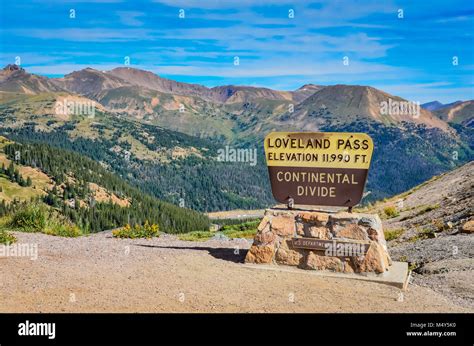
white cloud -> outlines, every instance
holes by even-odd
[[[133,29],[129,28],[125,29],[85,28],[64,28],[60,29],[21,29],[9,30],[11,33],[19,36],[36,38],[41,39],[53,39],[76,42],[123,42],[138,39],[150,39],[154,38],[150,34],[151,30],[141,29]]]
[[[362,62],[353,62],[348,66],[342,65],[342,60],[337,62],[323,63],[303,61],[293,64],[285,60],[274,61],[263,64],[251,61],[246,62],[240,59],[240,65],[236,66],[233,65],[233,59],[230,59],[228,64],[213,64],[205,63],[198,65],[165,65],[149,68],[158,74],[197,76],[229,77],[240,78],[244,77],[249,78],[296,76],[301,76],[318,78],[327,75],[366,75],[368,73],[385,73],[396,72],[397,69],[387,66],[379,64],[370,64]]]
[[[383,84],[379,84],[373,85],[377,88],[385,91],[391,94],[399,96],[412,101],[419,101],[420,103],[424,103],[436,100],[445,103],[453,102],[455,100],[461,100],[474,99],[474,90],[473,86],[469,87],[458,87],[449,82],[434,82],[432,83],[408,83],[391,85]]]
[[[132,26],[139,26],[143,25],[143,22],[137,18],[145,16],[145,13],[141,12],[133,11],[118,11],[116,12],[119,17],[121,23],[125,25]]]

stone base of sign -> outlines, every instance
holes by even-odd
[[[245,258],[245,263],[285,265],[311,270],[323,270],[344,273],[374,273],[378,274],[387,272],[392,264],[387,248],[381,221],[378,215],[344,212],[324,212],[313,210],[290,210],[282,208],[272,208],[266,210],[253,243]],[[318,247],[307,246],[303,249],[301,244],[308,243],[320,243]],[[364,248],[363,252],[357,250]]]
[[[322,270],[302,270],[293,266],[266,264],[258,264],[248,263],[243,265],[244,268],[255,270],[263,270],[277,272],[292,273],[298,275],[307,275],[354,280],[358,280],[384,284],[396,287],[403,290],[407,290],[410,280],[410,273],[408,269],[408,264],[405,262],[401,262],[393,261],[388,271],[382,274],[370,273],[345,273]]]

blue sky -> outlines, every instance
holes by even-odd
[[[13,1],[1,0],[0,64],[15,63],[15,57],[21,57],[21,66],[31,72],[49,76],[59,76],[87,67],[105,70],[124,65],[128,56],[132,67],[147,69],[167,78],[212,86],[228,84],[262,86],[284,90],[293,90],[306,83],[323,84],[350,84],[369,85],[414,101],[424,102],[434,100],[450,102],[460,99],[474,99],[474,2],[466,0],[434,1],[413,0],[403,1],[305,1],[193,0],[119,1],[109,0],[49,1]],[[235,57],[239,57],[239,65],[234,65]],[[344,57],[348,57],[349,65],[344,65]],[[71,18],[71,10],[75,10],[75,18]],[[184,18],[180,18],[180,10],[184,10]],[[457,57],[458,64],[453,64],[453,57]]]

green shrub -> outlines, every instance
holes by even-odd
[[[8,245],[13,243],[16,242],[16,238],[12,235],[4,231],[0,231],[0,244]]]
[[[122,228],[113,231],[112,233],[114,237],[121,238],[128,238],[132,239],[139,238],[146,238],[159,237],[160,235],[159,229],[158,225],[154,224],[150,224],[146,220],[144,225],[135,224],[133,227],[128,224]]]
[[[421,266],[415,262],[410,262],[407,257],[408,256],[401,256],[399,259],[399,261],[403,262],[407,262],[408,264],[408,269],[409,271],[413,271],[419,268]]]
[[[436,237],[436,235],[434,231],[430,229],[423,229],[421,230],[417,230],[417,234],[413,236],[408,239],[409,242],[415,242],[419,240],[434,238]]]
[[[386,241],[390,241],[399,238],[405,231],[405,229],[404,228],[400,228],[398,229],[386,230],[385,229],[384,234]]]
[[[399,216],[399,212],[397,210],[395,206],[387,206],[389,207],[385,207],[383,210],[386,217],[391,218]]]
[[[195,232],[191,232],[178,235],[179,240],[190,241],[206,241],[213,237],[216,233],[209,231],[193,231]]]
[[[46,225],[47,216],[46,207],[36,204],[29,204],[14,213],[8,226],[9,227],[16,230],[16,229],[24,231],[33,232],[40,232],[44,230]]]
[[[226,225],[222,227],[221,231],[225,233],[227,230],[227,232],[236,231],[242,232],[243,231],[256,230],[260,222],[260,220],[252,220],[254,221],[250,221],[239,223],[241,224]]]
[[[227,219],[215,219],[211,220],[212,222],[213,223],[218,224],[222,226],[232,225],[236,225],[249,222],[255,222],[260,221],[260,218],[243,218],[239,219],[235,218],[231,218]]]
[[[240,223],[241,224],[229,225],[223,226],[221,230],[222,233],[229,238],[253,238],[257,232],[257,228],[261,220],[257,219],[258,220],[253,220]]]
[[[427,205],[421,206],[419,210],[415,213],[411,215],[404,216],[404,217],[400,219],[400,221],[404,221],[412,218],[417,217],[431,211],[438,209],[440,206],[439,204],[435,204],[433,205]],[[415,209],[414,207],[409,210]]]
[[[243,230],[242,231],[238,230],[227,230],[222,232],[223,234],[229,238],[233,239],[234,238],[249,238],[249,239],[254,237],[257,231],[256,227],[255,229]]]
[[[418,216],[431,211],[438,209],[440,206],[439,204],[436,204],[432,205],[428,205],[424,206],[417,212],[416,216]]]
[[[67,237],[77,237],[83,235],[83,233],[80,228],[75,225],[64,224],[54,223],[56,224],[48,225],[48,226],[43,233],[50,235],[56,236]]]
[[[441,219],[436,219],[432,220],[432,223],[435,228],[437,232],[441,232],[447,229],[449,229],[449,225],[444,223],[445,222]]]
[[[39,232],[50,235],[66,237],[75,237],[83,235],[84,233],[81,229],[65,217],[52,209],[48,210],[46,206],[35,203],[23,206],[10,217],[4,219],[4,221],[0,220],[0,229],[24,231],[25,232]]]

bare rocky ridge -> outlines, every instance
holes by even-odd
[[[106,71],[100,71],[89,68],[79,71],[72,72],[63,78],[53,79],[54,83],[69,91],[89,96],[96,97],[101,92],[122,87],[137,86],[162,93],[176,95],[192,97],[198,97],[209,102],[222,103],[230,103],[247,102],[251,100],[265,99],[276,100],[292,100],[292,92],[277,91],[272,89],[243,86],[220,86],[212,88],[208,88],[202,85],[179,82],[161,77],[149,71],[126,67],[121,67]],[[306,93],[304,93],[300,90],[294,92],[298,99],[303,99],[305,94],[309,96],[308,91],[317,91],[313,88],[307,88]]]
[[[73,72],[61,78],[51,79],[30,74],[18,67],[18,71],[10,72],[17,65],[9,65],[4,70],[3,75],[0,79],[0,90],[31,93],[67,91],[89,97],[101,103],[111,111],[128,112],[132,116],[142,118],[147,114],[151,115],[165,111],[177,112],[181,103],[191,113],[197,115],[205,114],[222,117],[227,113],[239,114],[233,105],[244,110],[248,108],[251,113],[258,111],[266,113],[265,122],[273,123],[273,115],[281,118],[274,123],[281,126],[290,122],[293,126],[308,130],[317,129],[328,113],[338,123],[349,122],[362,118],[389,124],[395,124],[405,121],[447,130],[448,124],[427,110],[419,108],[420,115],[402,114],[381,114],[381,102],[391,100],[397,102],[405,102],[405,100],[368,86],[344,85],[323,86],[307,84],[294,91],[281,91],[258,87],[228,85],[211,88],[196,84],[183,83],[160,77],[152,72],[126,67],[116,68],[110,71],[100,71],[90,68]],[[257,109],[249,108],[249,102],[258,105]],[[291,103],[296,111],[288,111],[288,106]],[[469,121],[472,117],[463,115],[463,119]],[[124,108],[125,103],[133,106]],[[7,74],[15,77],[6,78]]]
[[[326,86],[310,84],[306,84],[304,85],[298,89],[292,92],[293,96],[293,100],[298,103],[302,102],[303,101],[312,95],[316,92],[324,88]]]
[[[460,102],[456,102],[438,109],[433,113],[444,121],[462,124],[469,127],[474,127],[474,101],[470,100],[471,101]]]
[[[53,83],[59,87],[60,87],[71,92],[94,98],[102,91],[112,89],[119,88],[125,86],[131,86],[132,84],[122,79],[91,68],[87,68],[82,70],[73,72],[64,76],[63,78],[53,79]]]
[[[286,114],[281,117],[285,121],[290,121],[295,125],[302,129],[309,130],[316,130],[319,125],[325,124],[325,119],[332,114],[337,114],[337,121],[344,122],[354,121],[364,117],[368,119],[384,123],[399,123],[403,121],[418,123],[422,123],[430,127],[436,127],[444,130],[448,129],[446,123],[442,121],[427,110],[419,108],[419,113],[407,114],[407,112],[390,112],[390,114],[382,114],[381,109],[382,102],[406,102],[406,100],[396,96],[391,95],[375,88],[367,86],[334,85],[325,87],[312,95],[295,107],[295,112]]]
[[[228,85],[210,88],[197,84],[183,83],[161,77],[151,72],[138,69],[120,67],[107,72],[107,75],[113,75],[121,78],[129,83],[165,93],[178,95],[199,97],[207,101],[219,103],[237,103],[253,101],[261,99],[276,100],[290,100],[300,102],[322,88],[323,87],[310,84],[303,86],[297,90],[288,92],[284,91],[279,91],[261,87],[240,86]]]
[[[430,101],[432,102],[428,102],[420,105],[420,106],[429,111],[433,111],[438,109],[444,106],[443,105],[441,102],[437,101]]]
[[[56,85],[48,78],[28,73],[22,68],[16,65],[11,64],[0,70],[0,90],[8,92],[16,92],[28,94],[35,94],[47,92],[57,92],[65,90]]]
[[[151,72],[143,70],[126,67],[119,67],[106,72],[106,74],[117,77],[133,85],[145,87],[149,89],[171,94],[199,97],[208,100],[212,99],[211,94],[209,89],[201,85],[184,83],[179,82],[161,77]]]
[[[456,105],[463,102],[464,101],[456,101],[448,104],[444,104],[438,101],[433,101],[422,104],[421,107],[422,107],[427,110],[432,112],[442,108],[449,107]]]
[[[285,100],[292,101],[292,95],[290,92],[280,91],[276,91],[271,89],[245,86],[239,86],[229,85],[227,86],[221,86],[212,88],[213,97],[215,101],[225,103],[243,103],[253,101],[260,99],[275,100]]]

